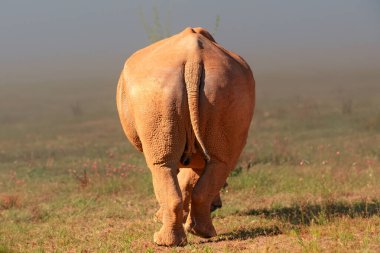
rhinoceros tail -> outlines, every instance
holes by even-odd
[[[192,129],[199,144],[204,154],[206,160],[209,161],[210,159],[205,146],[202,139],[200,135],[199,120],[199,88],[202,74],[203,70],[203,66],[202,62],[198,59],[186,61],[184,69],[184,79],[185,81],[188,100],[190,118]],[[194,143],[187,143],[190,147],[194,145]]]

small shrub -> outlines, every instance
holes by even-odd
[[[353,111],[353,100],[351,99],[346,99],[342,102],[342,106],[341,110],[342,114],[347,115],[351,115]]]
[[[0,253],[10,253],[14,252],[14,251],[7,247],[7,246],[0,244]]]
[[[40,221],[44,222],[44,221],[48,220],[48,219],[50,215],[47,207],[43,205],[41,206],[35,206],[30,209],[31,219],[33,221]]]
[[[366,126],[368,130],[373,130],[380,131],[380,113],[378,113],[378,114],[368,119],[367,122]]]
[[[84,188],[88,186],[89,182],[89,178],[88,178],[86,169],[83,170],[83,175],[81,176],[80,177],[74,169],[72,172],[74,176],[78,181],[80,184],[81,188]]]
[[[3,195],[1,198],[0,207],[3,209],[9,209],[13,208],[21,206],[20,205],[20,201],[19,196],[15,195]]]
[[[232,171],[230,174],[231,177],[234,177],[239,175],[243,171],[243,167],[239,165],[240,166],[238,166],[233,170]]]
[[[81,104],[77,101],[76,103],[71,105],[71,110],[72,114],[76,117],[79,117],[83,115],[83,110]]]

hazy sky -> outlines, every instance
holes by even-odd
[[[178,1],[76,0],[59,1],[55,0],[0,0],[0,84],[27,82],[53,81],[100,78],[117,78],[124,61],[131,53],[149,43],[140,18],[141,11],[149,23],[152,19],[152,9],[154,5],[158,8],[163,25],[168,24],[172,33],[176,33],[188,26],[201,26],[213,30],[216,16],[220,15],[220,25],[215,36],[217,41],[227,48],[241,54],[253,67],[258,73],[270,73],[274,71],[293,71],[297,73],[301,69],[308,71],[315,69],[367,69],[380,70],[380,0],[328,0],[308,1],[300,0],[254,1],[206,0]]]

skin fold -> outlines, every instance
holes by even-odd
[[[126,62],[121,73],[117,89],[117,106],[122,127],[129,141],[144,154],[147,164],[152,174],[154,191],[160,207],[156,217],[162,221],[162,227],[154,236],[155,244],[168,246],[185,245],[187,242],[185,230],[196,235],[207,238],[215,236],[216,232],[211,219],[211,210],[214,205],[221,205],[219,193],[231,171],[235,166],[246,141],[249,127],[252,119],[255,101],[255,83],[250,67],[241,57],[221,47],[204,28],[187,28],[178,34],[155,43],[134,53]]]

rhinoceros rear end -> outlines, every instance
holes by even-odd
[[[121,74],[117,90],[117,106],[122,127],[129,141],[139,150],[143,152],[148,166],[151,170],[155,192],[160,208],[157,217],[162,220],[163,226],[154,236],[154,240],[157,244],[166,246],[183,245],[187,243],[184,228],[189,232],[202,237],[211,237],[216,235],[210,214],[211,204],[214,199],[218,199],[219,192],[230,172],[235,166],[246,141],[255,103],[255,82],[249,66],[241,57],[221,47],[204,28],[187,28],[180,33],[155,43],[134,53],[127,61]]]

